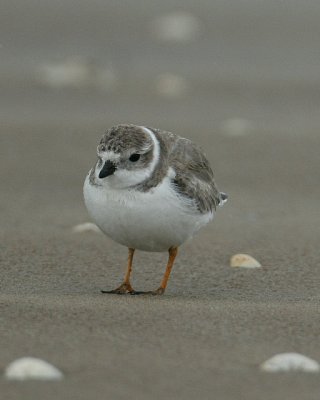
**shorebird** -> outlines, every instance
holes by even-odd
[[[98,159],[86,177],[84,185],[84,198],[89,214],[102,231],[110,238],[129,248],[127,268],[123,283],[114,290],[103,290],[102,293],[125,294],[150,294],[159,295],[164,293],[179,246],[189,239],[202,227],[212,220],[217,206],[222,206],[227,200],[227,195],[219,191],[215,183],[213,173],[208,161],[201,149],[191,141],[175,134],[157,129],[129,124],[120,124],[106,131],[97,148]],[[164,276],[159,288],[153,291],[143,292],[134,290],[130,282],[133,258],[135,249],[152,252],[168,251],[169,256]]]

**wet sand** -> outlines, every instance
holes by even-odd
[[[62,382],[10,382],[0,379],[0,397],[8,399],[99,399],[103,398],[118,399],[195,399],[318,399],[320,390],[319,374],[295,373],[266,374],[259,370],[259,365],[275,354],[283,352],[298,352],[320,361],[319,336],[319,195],[319,86],[310,84],[306,76],[296,82],[279,79],[272,73],[263,83],[239,77],[237,81],[232,80],[228,70],[212,80],[205,73],[201,78],[191,74],[198,69],[196,60],[187,79],[189,89],[175,98],[162,97],[154,88],[154,62],[162,60],[158,73],[179,64],[174,48],[161,57],[151,59],[144,80],[139,65],[133,71],[119,72],[123,82],[105,94],[90,88],[54,90],[13,72],[11,81],[2,78],[1,117],[1,213],[0,368],[2,373],[7,364],[17,358],[28,355],[45,359],[63,371],[65,378]],[[214,169],[220,189],[228,193],[230,200],[217,214],[216,219],[190,242],[182,247],[165,295],[161,297],[110,296],[100,294],[100,289],[111,289],[121,282],[126,260],[126,249],[97,233],[72,233],[72,226],[89,220],[82,199],[82,181],[94,161],[97,140],[106,128],[120,122],[132,122],[171,130],[202,145]],[[138,290],[154,289],[158,286],[165,267],[166,255],[138,252],[135,259],[132,285]],[[229,266],[229,258],[239,251],[250,254],[259,260],[263,267],[255,270],[234,269]],[[227,129],[224,120],[238,118],[251,122],[246,129]],[[275,48],[285,48],[291,27],[290,18],[278,43],[274,37]],[[132,43],[148,60],[152,52],[141,50],[136,37],[131,37]],[[120,64],[127,57],[115,53],[114,60]],[[304,39],[316,31],[311,22]],[[247,42],[239,39],[239,48],[245,51]],[[279,60],[279,70],[284,74],[287,66]],[[115,22],[121,13],[116,6],[113,10]],[[252,26],[255,32],[261,32],[258,21]],[[312,14],[311,5],[301,18]],[[207,54],[204,43],[198,55]],[[46,62],[44,45],[39,51]],[[208,41],[215,33],[208,29]],[[227,22],[231,19],[228,9],[225,16]],[[39,42],[50,43],[45,36]],[[262,8],[266,15],[272,9]]]
[[[230,201],[218,214],[215,220],[192,241],[181,248],[166,294],[162,297],[109,296],[98,293],[101,288],[113,288],[122,278],[126,257],[126,249],[95,233],[74,234],[71,229],[74,225],[88,220],[81,198],[82,179],[91,162],[95,143],[87,126],[80,131],[57,129],[48,131],[44,141],[42,127],[18,129],[9,126],[5,136],[12,145],[12,151],[2,158],[1,168],[6,189],[2,194],[1,283],[1,369],[15,358],[31,355],[50,361],[65,373],[64,381],[57,383],[30,382],[23,384],[1,381],[1,392],[7,398],[34,398],[35,394],[48,398],[74,399],[123,398],[195,398],[251,399],[300,398],[317,399],[319,391],[318,374],[267,374],[259,371],[259,364],[276,353],[288,351],[300,352],[319,360],[319,260],[317,215],[319,190],[315,184],[318,175],[319,161],[317,157],[318,138],[310,137],[302,142],[279,135],[267,140],[263,135],[233,140],[219,135],[208,139],[208,154],[213,164],[219,166],[217,176],[221,187],[229,193]],[[158,286],[166,261],[165,254],[141,253],[135,259],[133,284],[138,289],[152,289]],[[262,262],[263,268],[254,270],[232,269],[229,265],[229,257],[238,252],[247,252]],[[304,164],[296,163],[297,159],[310,161]]]

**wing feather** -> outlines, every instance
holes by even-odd
[[[180,194],[193,201],[197,209],[202,213],[212,212],[223,200],[222,196],[217,187],[214,180],[214,175],[206,156],[200,148],[188,139],[177,137],[177,139],[173,145],[169,156],[170,160],[170,164],[173,168],[176,174],[173,183]]]

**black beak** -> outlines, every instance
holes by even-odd
[[[116,169],[116,165],[112,162],[108,160],[107,160],[104,165],[99,174],[99,178],[101,179],[113,174],[114,173]]]

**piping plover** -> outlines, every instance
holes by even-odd
[[[192,142],[175,134],[157,129],[129,124],[122,124],[111,128],[104,134],[97,148],[98,160],[85,179],[84,188],[84,197],[86,206],[91,217],[103,232],[115,241],[129,248],[127,269],[123,283],[118,288],[102,293],[131,294],[143,293],[160,294],[164,293],[179,246],[194,235],[200,228],[212,220],[217,206],[223,205],[227,199],[227,195],[219,191],[214,181],[213,173],[203,152]],[[132,268],[132,262],[135,249],[153,252],[169,251],[169,257],[165,273],[159,288],[150,292],[136,292],[130,284],[130,275]]]

